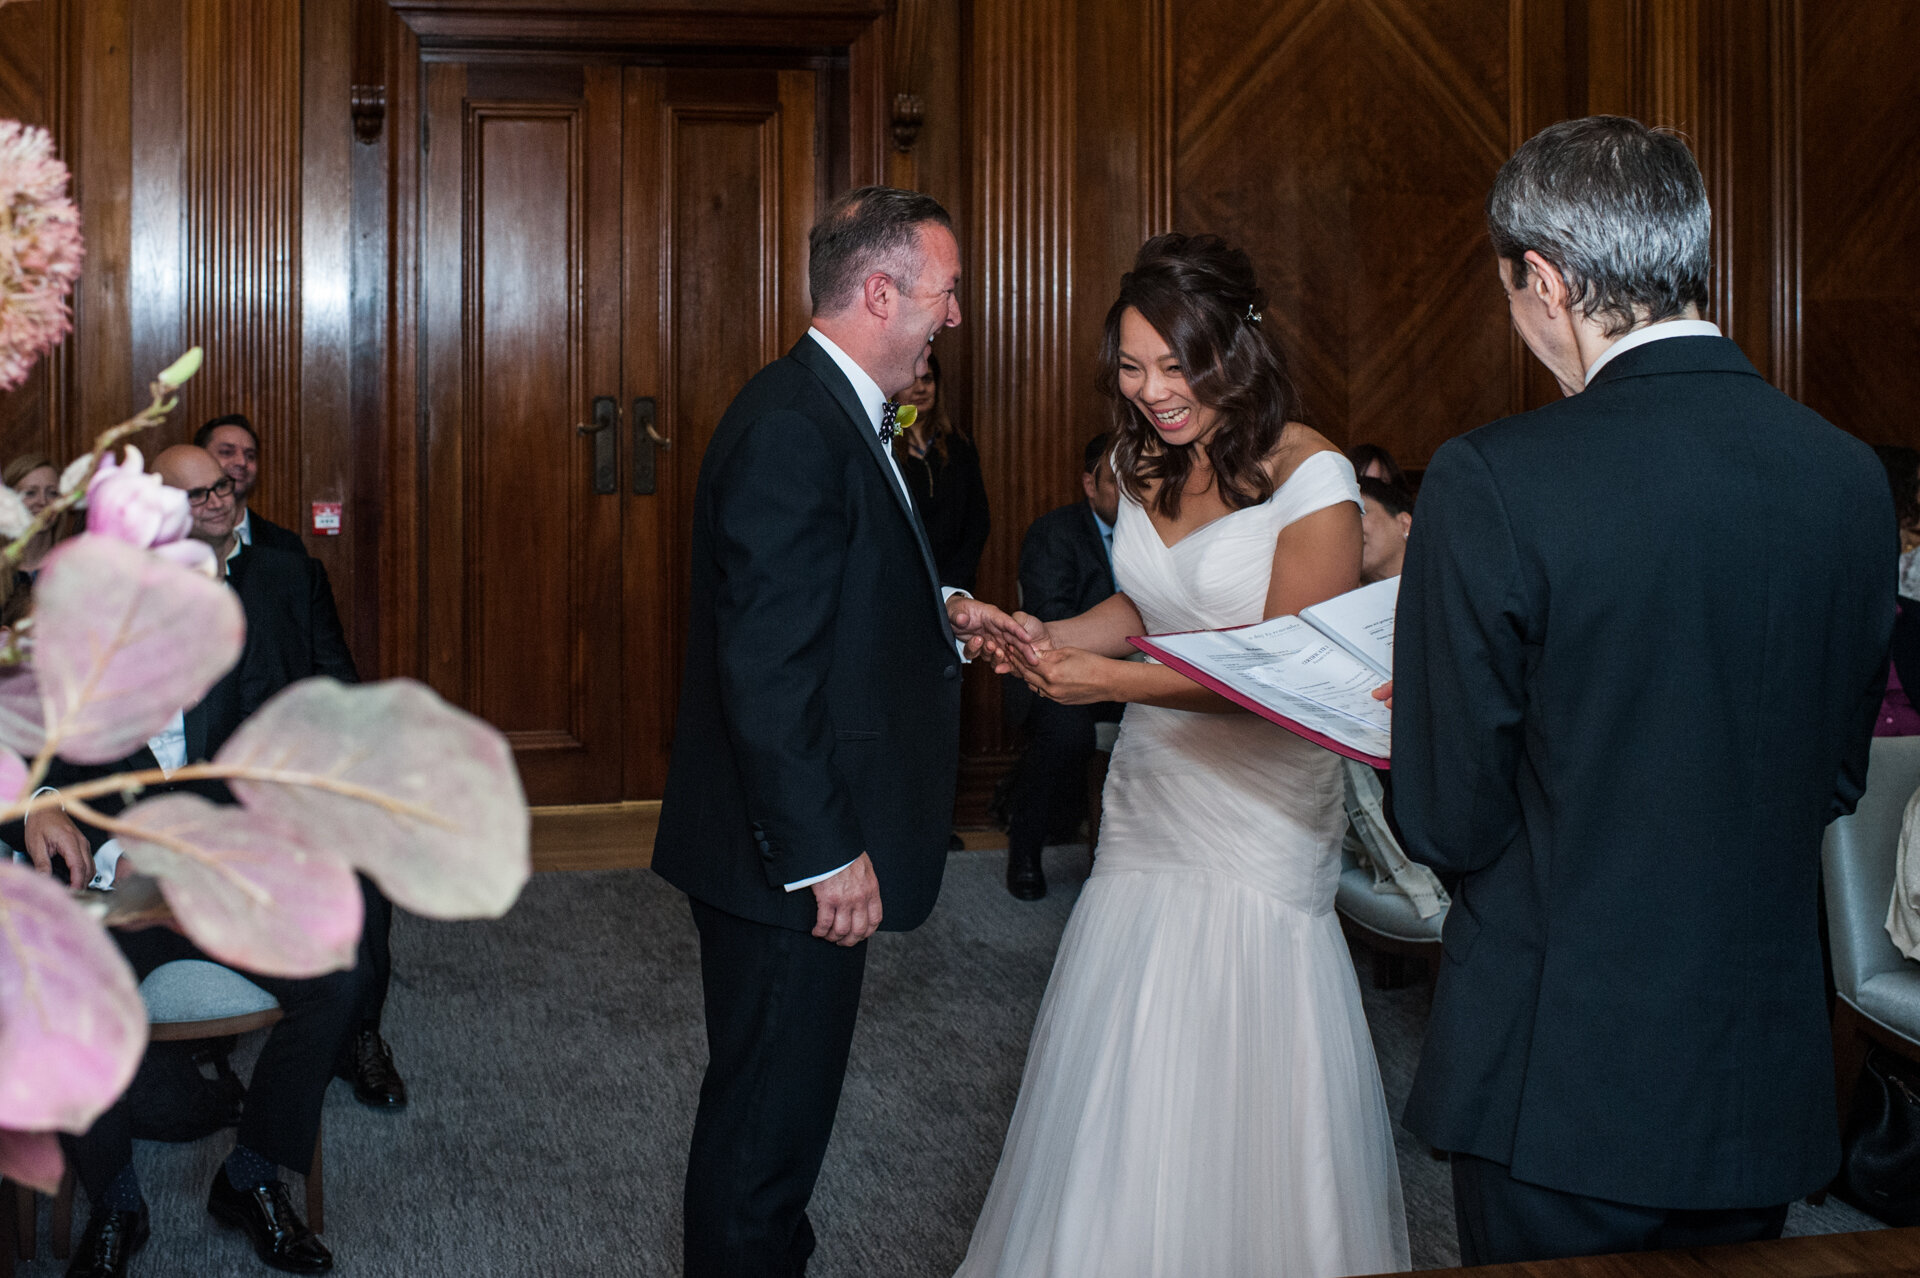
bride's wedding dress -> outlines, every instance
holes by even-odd
[[[1333,908],[1344,816],[1341,759],[1252,714],[1203,714],[1129,704],[1105,785],[1099,854],[1066,930],[1038,1019],[1002,1157],[960,1273],[961,1278],[1283,1278],[1396,1271],[1410,1264],[1402,1198],[1387,1110],[1354,972]],[[1278,530],[1306,514],[1359,496],[1350,465],[1336,452],[1311,455],[1265,503],[1228,514],[1166,547],[1141,505],[1124,497],[1112,541],[1116,575],[1151,633],[1234,626],[1262,619]]]

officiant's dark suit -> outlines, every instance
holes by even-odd
[[[811,333],[745,385],[722,418],[703,458],[692,511],[690,597],[684,680],[653,868],[691,898],[700,941],[710,1059],[696,1119],[685,1194],[687,1275],[801,1274],[815,1241],[804,1211],[829,1138],[858,1006],[866,944],[838,945],[816,935],[815,880],[869,856],[884,906],[884,929],[911,929],[931,911],[944,871],[956,769],[961,664],[924,533],[881,448],[874,412]],[[921,224],[944,229],[945,213],[925,198],[880,192]],[[948,293],[920,305],[941,324],[959,321]],[[923,360],[930,329],[906,338],[904,361]],[[821,227],[813,240],[814,295],[821,299]],[[853,219],[852,193],[822,219]]]
[[[1886,482],[1870,449],[1769,386],[1731,340],[1709,335],[1648,340],[1617,353],[1568,398],[1446,442],[1427,469],[1399,596],[1394,719],[1395,800],[1410,854],[1439,870],[1453,894],[1432,1016],[1404,1120],[1424,1141],[1454,1154],[1465,1263],[1777,1235],[1787,1203],[1826,1184],[1839,1161],[1817,902],[1822,828],[1858,800],[1887,658],[1895,551]]]

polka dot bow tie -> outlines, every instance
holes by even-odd
[[[890,401],[884,404],[879,433],[884,442],[893,442],[910,429],[917,417],[917,408],[910,404],[903,405]]]

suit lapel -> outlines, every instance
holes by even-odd
[[[185,748],[185,760],[190,763],[206,759],[208,735],[207,712],[204,699],[184,712]]]
[[[876,431],[872,427],[865,408],[845,375],[827,352],[808,336],[803,336],[789,354],[810,370],[821,382],[841,408],[880,469],[882,482],[893,495],[910,528],[937,601],[944,593],[923,525],[908,496],[895,477],[892,463],[883,450]],[[943,601],[938,611],[943,632],[951,642],[954,638]]]

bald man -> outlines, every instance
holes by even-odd
[[[248,547],[237,536],[237,522],[244,512],[232,477],[206,448],[179,444],[161,451],[151,467],[167,485],[187,491],[192,519],[192,537],[209,545],[243,604],[247,622],[247,642],[239,663],[206,697],[206,752],[215,753],[246,717],[285,686],[304,678],[323,674],[351,684],[359,681],[322,564],[299,549],[287,550],[261,543]],[[356,1100],[375,1109],[397,1109],[407,1105],[407,1088],[379,1029],[392,976],[389,945],[392,905],[369,880],[361,876],[365,912],[360,963],[367,973],[364,1001],[335,1071],[354,1086]]]
[[[239,511],[234,482],[207,450],[190,443],[166,448],[154,458],[151,468],[169,486],[187,491],[192,520],[192,537],[211,546],[224,569],[237,544],[234,531]]]

